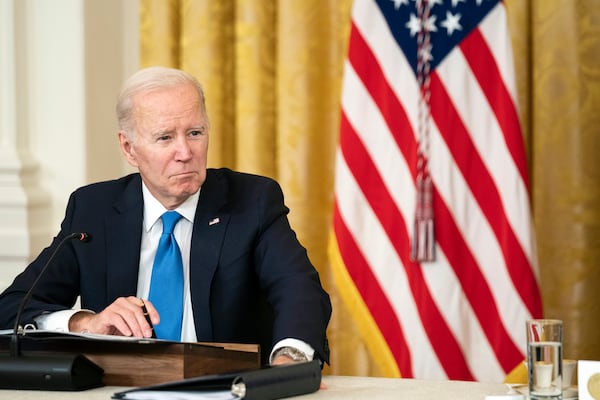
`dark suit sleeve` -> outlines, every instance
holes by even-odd
[[[319,359],[329,362],[326,332],[331,313],[330,298],[321,285],[318,273],[308,258],[306,250],[299,242],[288,220],[288,212],[280,186],[272,179],[220,169],[211,171],[200,193],[195,232],[192,239],[191,275],[193,307],[198,341],[260,343],[263,364],[268,362],[268,356],[274,344],[285,338],[298,339],[312,345]],[[215,217],[219,217],[220,224],[208,225]]]
[[[260,227],[254,255],[256,268],[261,287],[265,289],[269,304],[273,306],[274,314],[273,342],[286,338],[296,338],[309,343],[315,350],[321,360],[329,362],[329,353],[326,335],[326,330],[331,314],[331,305],[329,297],[322,287],[318,273],[309,260],[306,250],[299,242],[289,223],[287,216],[289,210],[284,204],[283,194],[278,184],[269,180],[258,203]]]
[[[74,241],[68,242],[59,250],[54,259],[37,283],[32,293],[31,299],[28,303],[21,318],[22,325],[33,323],[33,319],[40,314],[71,308],[74,304],[79,293],[79,270],[77,266],[76,250],[86,244]],[[71,196],[61,230],[48,247],[44,249],[34,261],[20,274],[15,278],[13,282],[0,296],[0,329],[11,329],[14,325],[15,319],[18,309],[26,294],[40,274],[41,270],[57,247],[67,234],[73,233],[69,230],[72,213],[75,206],[74,196]]]
[[[19,304],[61,241],[68,235],[75,232],[85,232],[91,234],[91,241],[85,243],[74,240],[65,243],[39,280],[22,318],[22,323],[32,323],[34,318],[43,313],[71,309],[80,295],[82,307],[99,313],[117,297],[132,295],[136,292],[143,209],[140,174],[132,174],[112,181],[100,182],[84,186],[72,193],[69,199],[60,231],[47,248],[17,277],[5,292],[0,295],[0,328],[12,328]]]

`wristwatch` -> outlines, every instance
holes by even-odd
[[[308,361],[307,355],[303,352],[293,347],[285,346],[275,351],[273,355],[273,359],[279,356],[286,356],[296,362]]]

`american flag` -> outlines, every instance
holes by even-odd
[[[336,161],[335,201],[330,255],[337,287],[358,322],[370,351],[385,375],[432,379],[500,381],[526,358],[525,320],[542,316],[530,207],[528,171],[516,104],[516,90],[505,6],[501,0],[356,0],[353,7],[350,41],[344,75],[339,146]],[[411,257],[411,244],[426,245],[427,237],[415,238],[416,200],[431,197],[431,214],[434,230],[432,254]],[[430,189],[417,190],[417,179],[423,176],[431,181]]]

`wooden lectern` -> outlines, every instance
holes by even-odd
[[[255,369],[260,368],[260,350],[257,344],[201,343],[185,343],[146,339],[138,339],[93,335],[55,333],[37,331],[19,337],[23,355],[66,352],[71,353],[80,353],[99,366],[104,369],[104,384],[108,386],[145,386],[205,375]],[[0,335],[0,352],[9,352],[10,335]]]

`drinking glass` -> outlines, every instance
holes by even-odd
[[[561,320],[547,319],[534,319],[526,322],[527,334],[527,358],[529,391],[530,399],[535,400],[549,400],[562,399],[562,356],[563,334],[563,323]]]

